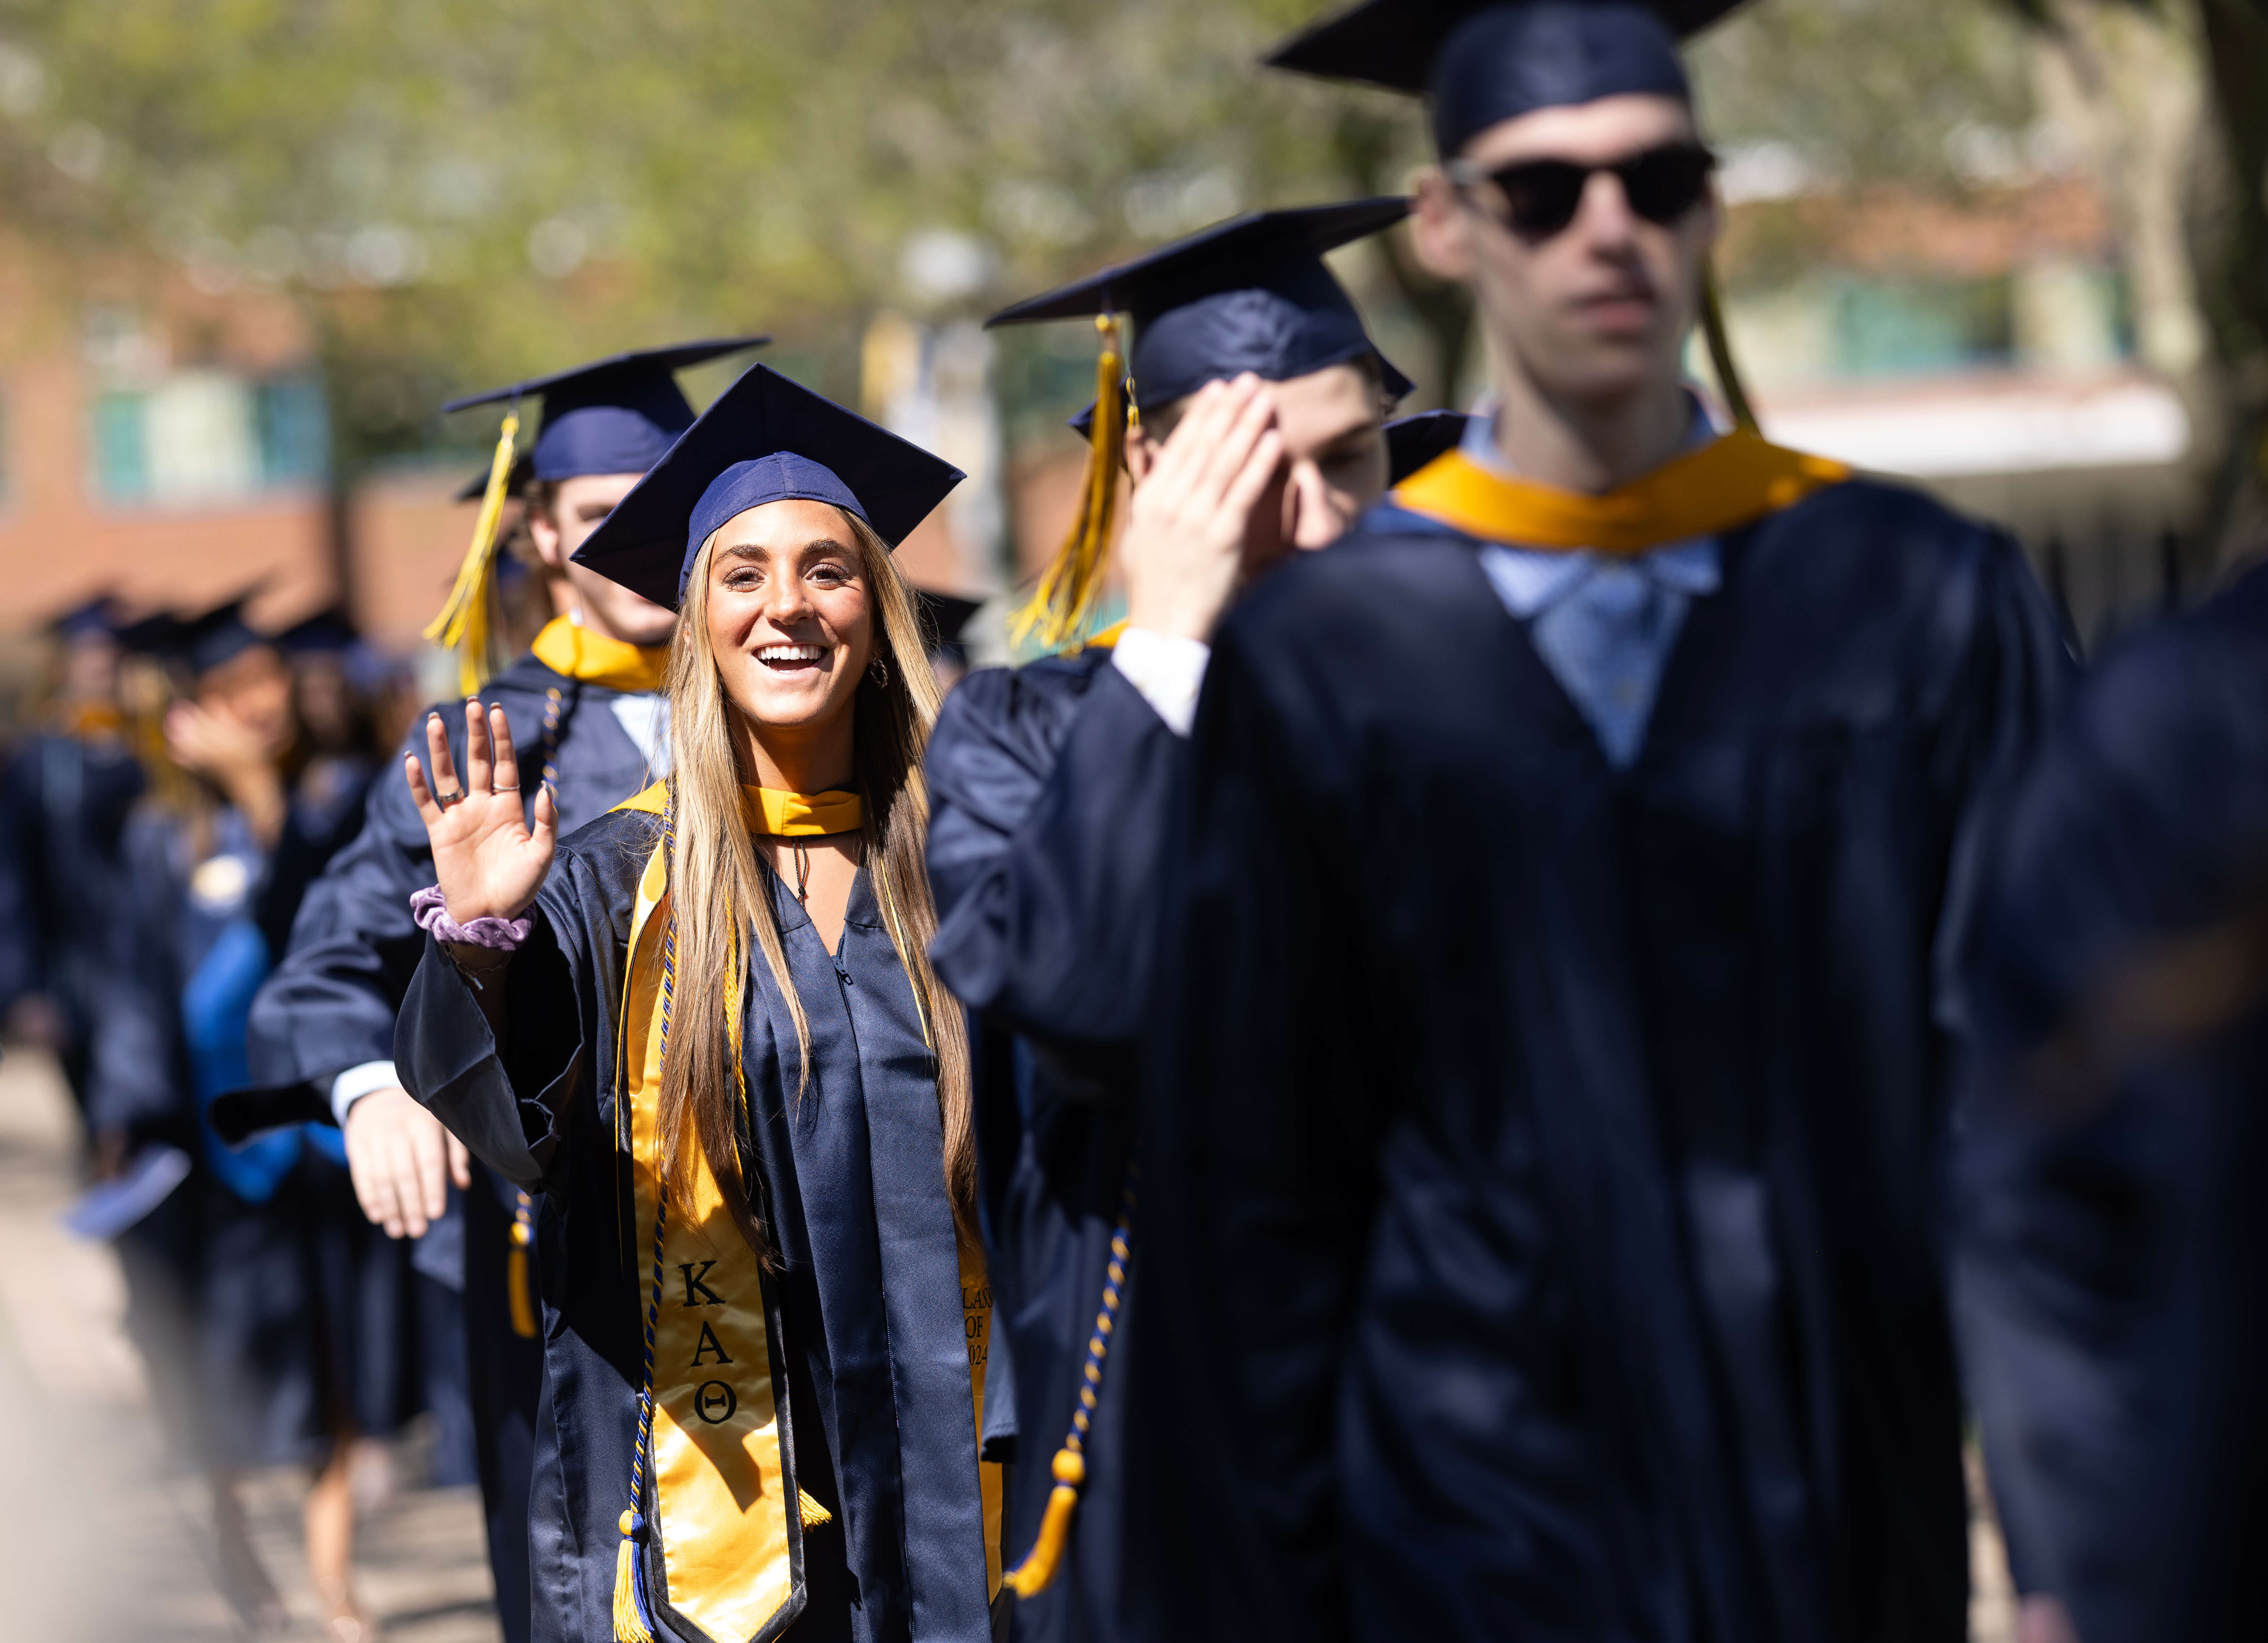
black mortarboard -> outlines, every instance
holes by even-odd
[[[566,370],[451,401],[442,408],[446,414],[481,405],[541,397],[542,427],[526,457],[512,469],[512,487],[591,475],[644,473],[694,421],[693,411],[673,373],[723,356],[762,346],[770,339],[763,335],[700,341],[621,353]],[[485,478],[465,498],[478,497],[487,483]]]
[[[961,632],[983,607],[983,600],[916,588],[913,592],[931,652],[959,651]]]
[[[123,630],[116,600],[107,593],[96,596],[49,619],[48,630],[67,642],[99,638],[118,639]]]
[[[1329,205],[1246,214],[1000,312],[986,321],[988,326],[1127,313],[1137,328],[1129,372],[1137,409],[1152,411],[1216,380],[1250,372],[1268,380],[1286,380],[1368,355],[1378,361],[1389,397],[1399,399],[1411,386],[1373,344],[1351,299],[1322,261],[1322,254],[1390,227],[1408,215],[1409,201],[1391,196]]]
[[[274,643],[287,654],[342,653],[354,648],[360,641],[359,633],[343,610],[335,607],[309,616],[277,635]]]
[[[202,675],[228,663],[248,650],[275,642],[252,627],[242,616],[244,599],[240,596],[178,624],[172,648],[193,675]]]
[[[1384,430],[1388,450],[1389,486],[1395,486],[1461,444],[1470,419],[1465,413],[1437,409],[1387,422]]]
[[[751,367],[701,416],[585,540],[573,559],[658,603],[677,608],[699,549],[717,529],[743,512],[772,501],[800,498],[828,503],[858,517],[894,549],[966,475],[942,460],[761,365]]]
[[[1538,108],[1580,104],[1616,94],[1654,93],[1691,99],[1676,43],[1733,10],[1738,0],[1530,0],[1529,4],[1491,4],[1490,0],[1367,0],[1294,36],[1263,59],[1272,66],[1429,96],[1436,144],[1443,155],[1455,155],[1478,131]]]

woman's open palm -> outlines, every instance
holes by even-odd
[[[534,899],[552,863],[556,842],[556,807],[548,785],[535,797],[534,830],[526,824],[512,735],[504,709],[466,704],[467,770],[460,788],[440,714],[436,711],[427,720],[428,758],[439,792],[429,785],[416,755],[407,755],[405,772],[412,797],[428,833],[438,881],[452,920],[464,925],[481,917],[518,917]]]

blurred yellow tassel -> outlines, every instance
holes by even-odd
[[[621,1538],[619,1544],[612,1609],[615,1643],[657,1643],[642,1611],[637,1589],[636,1544],[633,1538],[634,1514],[626,1509],[620,1516]]]
[[[1026,1600],[1047,1589],[1054,1579],[1064,1551],[1086,1473],[1082,1453],[1068,1445],[1057,1453],[1051,1466],[1057,1483],[1052,1491],[1034,1546],[1023,1563],[1003,1577],[1003,1584]]]
[[[524,1223],[515,1223],[512,1232],[512,1247],[508,1253],[507,1286],[511,1320],[515,1335],[522,1338],[534,1338],[538,1329],[531,1291],[526,1227]]]
[[[1040,647],[1051,652],[1065,648],[1079,635],[1099,593],[1109,546],[1128,420],[1118,328],[1115,317],[1106,313],[1096,318],[1103,345],[1098,360],[1096,399],[1080,507],[1069,534],[1040,579],[1032,598],[1012,623],[1012,636],[1019,645],[1035,636]]]
[[[1759,432],[1758,423],[1733,356],[1713,264],[1705,262],[1702,272],[1702,321],[1705,342],[1717,382],[1738,430],[1750,433]]]
[[[827,1507],[806,1492],[798,1489],[798,1504],[801,1526],[806,1529],[818,1528],[832,1521],[832,1515]]]
[[[458,652],[461,691],[468,695],[477,692],[507,659],[495,653],[502,637],[493,571],[498,530],[513,463],[518,418],[515,409],[504,419],[471,542],[443,611],[423,631],[428,641]]]

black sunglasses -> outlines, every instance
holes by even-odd
[[[1595,165],[1551,158],[1521,161],[1491,172],[1463,159],[1450,159],[1444,169],[1459,188],[1469,190],[1492,182],[1506,203],[1500,220],[1525,238],[1545,239],[1566,229],[1579,210],[1591,175],[1602,171],[1617,177],[1631,210],[1646,220],[1663,226],[1676,223],[1705,198],[1717,160],[1711,150],[1692,142],[1659,146],[1613,164]]]

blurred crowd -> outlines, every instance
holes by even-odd
[[[41,670],[20,708],[0,783],[0,1012],[9,1043],[52,1051],[86,1125],[91,1190],[72,1214],[74,1231],[114,1241],[128,1286],[130,1323],[173,1449],[207,1474],[221,1574],[233,1604],[254,1622],[281,1619],[276,1590],[249,1542],[236,1477],[248,1468],[291,1462],[313,1469],[305,1525],[309,1566],[328,1603],[345,1604],[355,1508],[391,1489],[391,1439],[420,1411],[435,1417],[438,1481],[469,1481],[472,1464],[460,1321],[407,1244],[391,1243],[357,1208],[337,1130],[312,1124],[239,1150],[222,1146],[202,1116],[212,1094],[244,1080],[247,1013],[311,880],[361,825],[367,787],[417,705],[414,671],[364,642],[342,615],[328,610],[274,631],[248,622],[242,600],[195,613],[136,613],[100,598],[57,617],[44,633]]]

